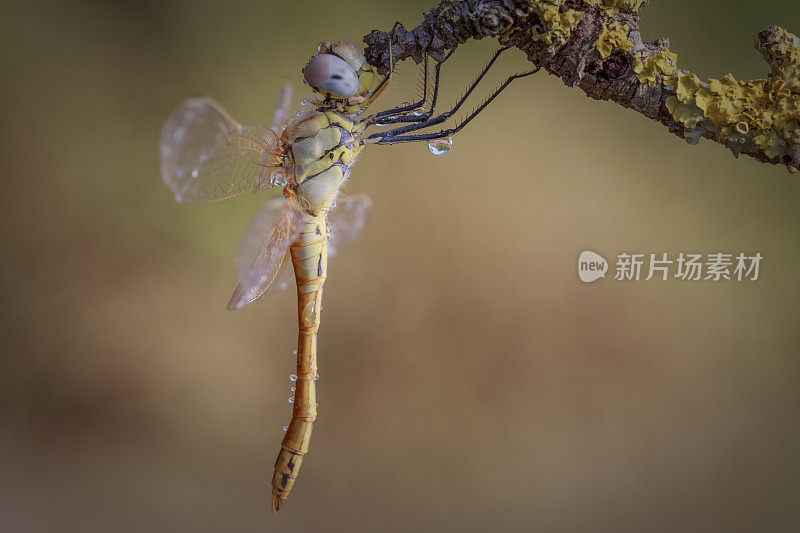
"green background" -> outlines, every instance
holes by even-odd
[[[159,179],[156,150],[159,126],[181,97],[209,92],[244,123],[268,124],[280,79],[287,76],[304,96],[299,71],[320,40],[346,39],[360,45],[363,34],[401,21],[410,29],[418,24],[428,2],[44,2],[7,2],[0,35],[2,130],[2,366],[0,388],[0,509],[9,531],[551,531],[556,532],[791,531],[800,529],[800,346],[798,296],[800,177],[731,153],[707,140],[692,148],[649,119],[609,103],[593,101],[544,73],[517,82],[459,135],[447,157],[433,158],[424,145],[367,146],[351,176],[349,192],[372,194],[376,208],[362,238],[330,264],[320,339],[319,412],[310,451],[293,494],[277,517],[267,516],[268,481],[290,409],[286,401],[297,329],[291,290],[232,314],[224,308],[236,282],[233,264],[240,236],[264,195],[202,207],[178,207]],[[767,68],[751,43],[757,31],[776,23],[800,33],[800,10],[795,2],[656,0],[642,13],[644,38],[670,37],[680,65],[709,78],[732,72],[739,79],[763,76]],[[586,248],[612,259],[618,252],[761,252],[764,260],[758,282],[602,281],[586,286],[576,278],[576,258]],[[456,97],[497,46],[484,40],[462,46],[444,70],[444,103]],[[379,108],[412,98],[418,69],[408,62]],[[480,93],[527,64],[518,52],[508,52]]]

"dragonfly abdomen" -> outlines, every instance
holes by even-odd
[[[304,455],[308,452],[313,423],[317,416],[315,383],[317,376],[317,333],[320,323],[322,289],[327,275],[328,231],[326,215],[316,216],[308,214],[297,241],[290,248],[297,286],[299,331],[298,338],[296,380],[292,417],[276,462],[272,485],[271,509],[275,513],[287,498],[298,474]]]

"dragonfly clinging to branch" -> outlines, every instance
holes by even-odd
[[[457,112],[505,48],[500,49],[453,108],[434,117],[442,61],[433,68],[433,87],[430,99],[428,57],[424,58],[424,88],[420,100],[370,115],[365,111],[382,94],[392,77],[392,69],[376,84],[377,76],[359,49],[343,40],[336,43],[322,43],[303,69],[304,80],[319,96],[289,118],[290,86],[284,85],[272,128],[239,125],[217,102],[207,96],[190,97],[179,104],[162,127],[159,144],[161,176],[179,203],[205,203],[271,188],[283,188],[283,197],[269,200],[248,227],[237,258],[238,285],[227,306],[232,311],[290,283],[292,270],[297,290],[299,330],[292,415],[275,466],[270,507],[274,514],[283,504],[291,491],[309,444],[312,428],[317,415],[315,383],[317,376],[317,333],[320,323],[322,289],[327,276],[327,258],[359,235],[372,203],[366,196],[337,198],[357,157],[366,143],[385,144],[449,139],[483,110],[511,82],[536,71],[512,75],[455,128],[425,133],[416,132],[440,124]],[[369,127],[393,127],[368,134]]]

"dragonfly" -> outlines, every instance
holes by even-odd
[[[354,163],[366,144],[390,145],[395,143],[427,141],[433,153],[444,154],[448,149],[454,136],[514,80],[533,74],[538,69],[512,75],[457,126],[434,132],[417,132],[442,123],[458,111],[506,47],[499,49],[451,110],[435,115],[441,67],[451,53],[429,70],[427,54],[423,62],[424,86],[419,100],[371,114],[366,112],[390,84],[394,70],[392,64],[381,80],[376,70],[366,62],[363,52],[347,41],[322,42],[302,70],[303,79],[315,94],[297,113],[290,113],[291,84],[283,84],[271,127],[241,125],[211,97],[203,95],[188,97],[166,119],[159,138],[159,160],[162,179],[179,203],[195,204],[212,202],[269,189],[282,189],[282,195],[267,201],[248,226],[237,256],[238,284],[227,306],[233,311],[293,283],[297,290],[298,334],[292,403],[292,412],[274,468],[269,506],[273,514],[282,507],[293,487],[309,445],[316,414],[317,346],[323,288],[328,272],[328,258],[360,236],[372,204],[368,196],[339,197]],[[370,128],[390,126],[370,134]]]

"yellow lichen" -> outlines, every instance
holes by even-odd
[[[602,0],[602,2],[606,7],[615,8],[625,11],[636,12],[640,9],[644,1],[645,0]]]
[[[694,101],[690,99],[683,101],[674,96],[670,96],[665,100],[665,105],[674,118],[684,124],[684,127],[688,129],[694,129],[703,118],[702,111],[695,105]]]
[[[729,74],[722,78],[703,81],[693,73],[682,73],[677,70],[677,55],[665,47],[655,52],[639,50],[633,56],[633,69],[639,82],[654,85],[661,82],[669,94],[664,104],[675,120],[684,125],[684,138],[694,145],[704,135],[722,140],[735,151],[760,149],[769,158],[782,160],[790,171],[796,171],[800,163],[800,38],[776,26],[760,33],[755,44],[772,70],[767,79],[739,81]],[[628,37],[629,26],[618,21],[620,11],[637,12],[643,4],[643,0],[583,0],[603,11],[603,25],[594,46],[602,57],[609,57],[615,50],[630,51],[634,45]],[[534,35],[534,39],[552,43],[554,39],[565,39],[581,19],[582,12],[568,10],[560,12],[565,0],[529,0],[532,11],[538,14],[544,23],[544,30]]]
[[[800,58],[800,39],[780,27],[773,27],[760,33],[755,45],[771,67],[771,72],[767,79],[760,79],[739,81],[729,74],[720,79],[710,79],[704,84],[694,73],[680,73],[675,76],[674,94],[667,98],[665,104],[671,115],[686,127],[684,134],[688,141],[695,142],[700,136],[709,131],[739,145],[752,144],[763,152],[767,157],[784,161],[791,172],[796,172],[800,155]]]
[[[441,10],[438,15],[439,18],[446,18],[452,23],[457,24],[461,21],[461,17],[459,13],[453,9],[453,6],[448,4],[444,6]]]
[[[666,85],[673,81],[668,77],[677,67],[677,54],[672,52],[668,49],[664,49],[655,54],[647,56],[641,55],[635,58],[634,70],[640,83],[648,83],[653,87],[658,80],[657,76],[662,76],[662,81]]]
[[[800,39],[782,28],[774,26],[758,34],[761,39],[755,38],[755,48],[760,52],[771,68],[771,78],[781,80],[784,84],[786,89],[795,92],[800,91]]]
[[[667,98],[666,105],[669,112],[689,130],[696,128],[701,122],[706,130],[715,130],[724,136],[735,134],[748,137],[769,157],[800,155],[800,94],[795,94],[785,88],[785,80],[778,78],[737,81],[729,74],[721,79],[711,79],[705,84],[693,73],[681,73],[676,76],[675,95]]]
[[[677,77],[677,81],[675,90],[677,98],[682,102],[686,102],[692,98],[696,92],[703,88],[703,84],[695,74],[690,73],[688,74],[679,74]]]
[[[530,0],[531,10],[540,17],[544,24],[544,31],[540,32],[534,31],[532,38],[536,41],[543,41],[549,44],[553,44],[554,40],[563,41],[570,36],[572,29],[577,26],[582,17],[583,13],[579,11],[571,10],[560,12],[559,7],[563,4],[565,0]]]
[[[612,19],[609,21],[604,21],[602,30],[594,46],[603,58],[608,57],[616,49],[627,51],[633,47],[633,44],[627,37],[629,26],[625,24],[620,25],[616,20]]]

